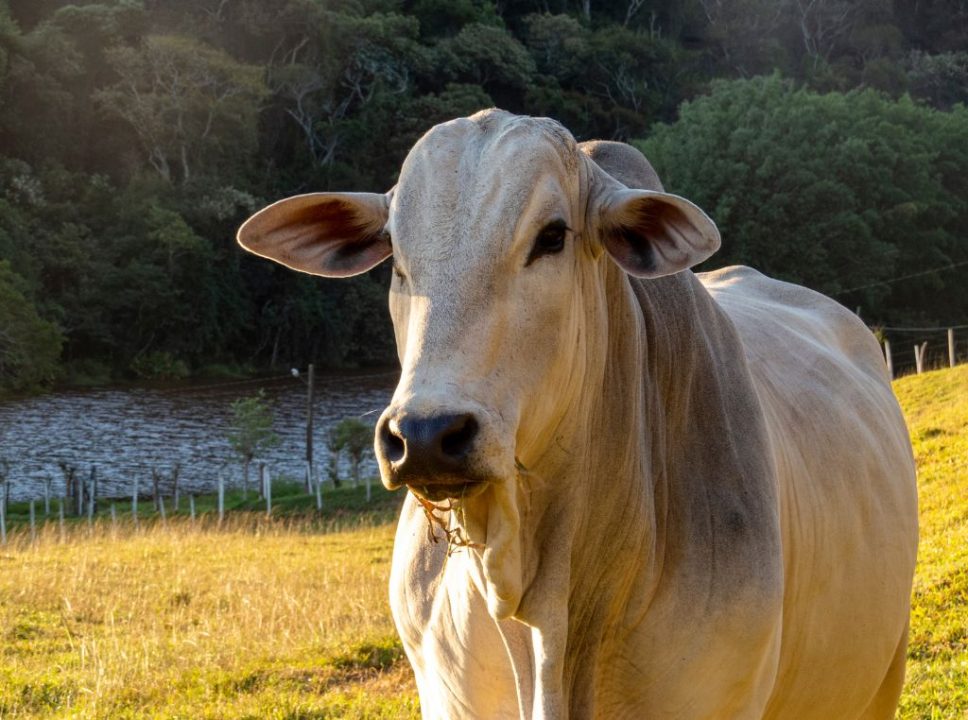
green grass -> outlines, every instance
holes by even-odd
[[[914,590],[907,681],[898,717],[931,720],[968,718],[968,364],[956,368],[902,378],[895,383],[895,389],[906,415],[917,459],[921,538]]]
[[[284,480],[272,482],[272,517],[313,521],[320,528],[334,530],[348,524],[390,522],[396,518],[402,498],[401,494],[388,492],[377,479],[372,482],[370,502],[366,498],[366,490],[362,482],[357,488],[345,480],[340,488],[334,488],[331,483],[325,483],[321,493],[323,512],[317,512],[315,497],[306,493],[301,483]],[[228,518],[240,512],[263,516],[266,512],[266,502],[252,489],[246,493],[237,489],[226,489],[223,508]],[[115,506],[116,517],[122,520],[132,518],[130,498],[99,498],[95,519],[106,522],[110,519],[111,505]],[[29,502],[11,502],[6,516],[8,529],[25,530],[29,528]],[[217,495],[210,493],[195,496],[196,517],[202,522],[211,523],[217,513]],[[161,513],[155,510],[152,500],[142,495],[138,504],[138,521],[162,521]],[[170,496],[164,498],[167,518],[189,518],[189,498],[183,493],[176,513]],[[51,498],[51,518],[44,518],[44,501],[35,501],[35,521],[38,526],[45,521],[57,521],[61,498]],[[65,524],[88,523],[87,516],[74,517],[67,506]]]
[[[386,586],[392,552],[393,518],[400,498],[374,486],[375,503],[365,504],[362,488],[328,489],[322,517],[295,484],[275,488],[277,506],[269,519],[257,499],[230,493],[225,523],[215,522],[212,497],[198,498],[199,519],[149,516],[147,501],[137,525],[127,519],[112,525],[105,509],[91,527],[83,520],[43,525],[33,541],[25,524],[25,505],[13,507],[11,543],[0,549],[0,718],[242,719],[319,720],[326,718],[418,718],[419,712],[413,677],[390,622]],[[968,714],[968,366],[898,380],[895,387],[908,418],[918,460],[922,537],[915,588],[907,682],[898,718],[955,720]]]

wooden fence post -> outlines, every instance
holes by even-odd
[[[132,497],[131,510],[134,521],[137,525],[138,511],[139,480],[136,475],[134,482],[132,493]]]
[[[884,352],[888,371],[890,379],[894,379],[893,361],[890,342],[885,339],[883,345],[884,343]]]
[[[322,512],[322,507],[321,480],[319,476],[318,467],[315,473],[315,478],[314,478],[316,506],[317,512]]]
[[[158,506],[159,511],[162,521],[166,521],[167,517],[166,518],[166,513],[163,495],[159,495],[158,498],[159,505]]]
[[[35,506],[35,502],[33,498],[29,502],[29,523],[31,536],[31,540],[34,541],[36,540],[36,525]]]
[[[189,512],[191,521],[194,522],[196,517],[195,504],[195,499],[193,494],[189,494]]]
[[[914,350],[917,374],[921,374],[924,370],[924,361],[927,344],[927,340],[919,345],[914,345]]]
[[[179,486],[180,464],[176,463],[173,468],[172,473],[173,495],[173,513],[177,513],[179,509]]]
[[[218,477],[217,500],[218,518],[220,525],[224,518],[224,476],[220,473]]]
[[[49,476],[45,476],[44,493],[44,497],[45,517],[50,517],[50,494],[51,480]]]
[[[947,332],[949,363],[949,367],[954,368],[956,363],[955,348],[954,328],[948,328]]]
[[[61,541],[63,542],[65,535],[65,505],[67,500],[66,496],[59,500],[58,517],[59,532]]]
[[[260,464],[260,473],[263,479],[263,483],[266,502],[266,513],[267,517],[271,516],[272,506],[272,481],[271,476],[264,464]]]
[[[75,509],[77,517],[83,517],[84,513],[84,496],[85,484],[82,479],[77,477],[75,473],[73,477],[73,482],[75,493]]]
[[[306,461],[309,468],[306,479],[306,491],[310,492],[311,472],[314,458],[313,453],[313,425],[314,415],[313,411],[314,397],[314,364],[310,363],[308,366],[306,428]]]
[[[90,473],[91,483],[89,502],[91,510],[90,509],[91,514],[97,511],[98,481],[96,466],[92,464]]]
[[[159,509],[158,504],[160,494],[159,489],[160,479],[159,474],[156,469],[152,468],[152,497],[154,509],[157,513]]]

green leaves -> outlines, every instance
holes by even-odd
[[[12,271],[8,262],[0,259],[0,391],[7,390],[21,391],[32,389],[50,382],[56,377],[62,341],[61,333],[54,324],[42,319],[29,299],[25,296],[26,282]]]
[[[937,317],[955,318],[968,310],[966,294],[954,290],[957,276],[930,276],[898,286],[885,285],[851,293],[850,288],[890,280],[895,276],[968,258],[961,233],[968,221],[962,174],[944,175],[950,158],[968,161],[968,114],[946,114],[917,105],[909,100],[892,101],[872,91],[819,95],[775,77],[715,83],[711,94],[683,106],[677,124],[658,126],[640,147],[655,164],[667,189],[696,201],[715,219],[723,235],[723,248],[708,265],[749,264],[766,272],[834,295],[852,307],[863,305],[866,317],[899,319],[914,306]],[[934,301],[913,297],[918,288],[936,287]]]
[[[272,429],[273,413],[266,399],[264,391],[260,390],[257,394],[246,398],[241,398],[233,402],[231,408],[232,415],[231,428],[227,438],[232,448],[246,464],[262,452],[279,444],[279,438]]]

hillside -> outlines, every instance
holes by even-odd
[[[968,716],[968,364],[952,369],[905,377],[895,382],[895,389],[908,421],[918,466],[921,540],[914,592],[907,683],[899,718],[963,718]]]

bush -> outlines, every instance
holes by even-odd
[[[34,305],[25,294],[25,281],[12,271],[9,262],[0,259],[0,390],[6,389],[16,391],[28,390],[51,382],[58,372],[58,363],[63,337],[56,326],[40,317]]]
[[[968,222],[968,111],[963,105],[948,114],[914,103],[909,97],[893,101],[873,91],[820,94],[799,88],[775,75],[744,80],[715,82],[709,95],[682,106],[676,124],[655,126],[650,139],[637,143],[655,165],[668,191],[690,198],[706,210],[719,226],[723,239],[722,249],[705,267],[744,263],[780,278],[804,284],[838,298],[851,308],[862,305],[865,318],[896,323],[917,317],[932,322],[963,318],[968,312],[968,287],[955,272],[930,273],[902,282],[881,285],[900,276],[968,260],[963,232]]]

